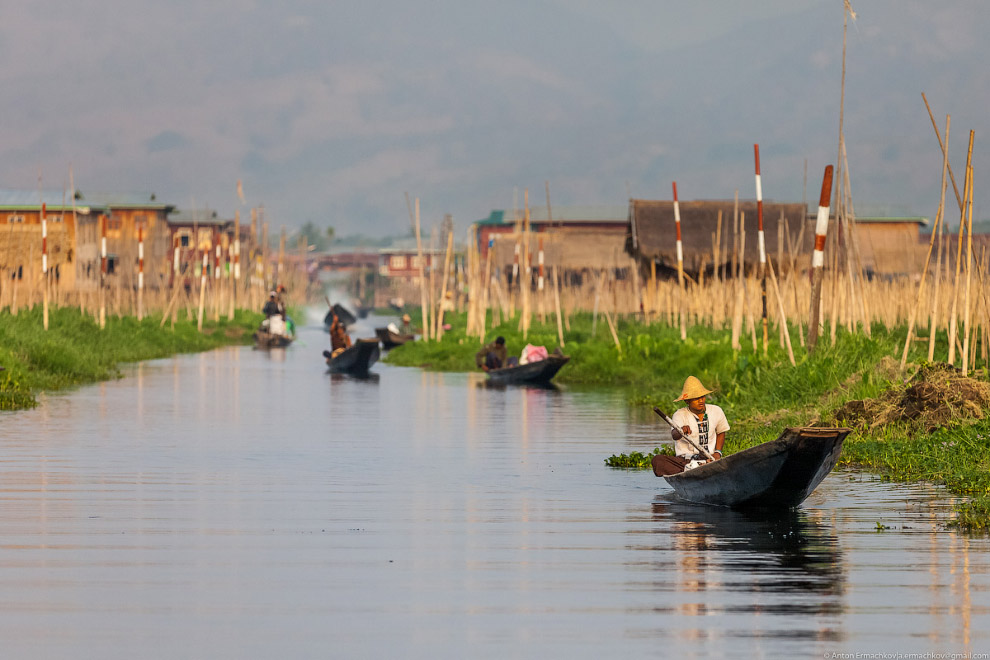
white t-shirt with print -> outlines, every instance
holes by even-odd
[[[696,444],[712,453],[715,451],[717,435],[731,429],[726,417],[721,407],[711,404],[706,404],[704,419],[701,420],[685,406],[675,411],[671,418],[680,431],[685,425],[691,429],[690,437]],[[677,456],[688,458],[698,453],[684,438],[675,441],[675,452]]]

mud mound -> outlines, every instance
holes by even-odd
[[[834,413],[835,422],[873,428],[887,423],[901,421],[913,421],[919,423],[928,431],[968,418],[982,419],[990,407],[990,383],[963,376],[960,370],[946,363],[930,363],[920,367],[917,373],[906,383],[896,386],[874,399],[849,401]]]

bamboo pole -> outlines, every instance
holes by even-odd
[[[606,321],[614,342],[620,353],[622,349],[615,326],[611,317],[607,309],[603,309],[603,313],[605,317]]]
[[[962,375],[967,377],[970,364],[969,348],[971,341],[971,290],[973,249],[972,242],[972,216],[974,179],[972,165],[969,165],[970,190],[967,213],[966,279],[965,288],[964,319],[964,335],[962,369]],[[971,144],[974,132],[971,130]]]
[[[904,347],[900,363],[900,369],[903,371],[906,365],[908,352],[912,339],[917,312],[922,303],[924,295],[926,278],[933,249],[934,249],[936,236],[939,229],[939,225],[943,210],[945,175],[945,170],[943,167],[943,180],[942,199],[938,208],[932,234],[923,269],[922,268],[918,289],[918,294],[916,304],[911,307],[907,333]]]
[[[453,247],[453,231],[448,231],[444,268],[444,272],[439,303],[438,305],[435,335],[438,341],[442,338],[443,332],[443,326],[444,306],[446,298],[447,288],[447,283],[449,276],[450,263]]]
[[[204,316],[205,294],[206,288],[207,270],[209,251],[204,250],[203,253],[201,273],[201,278],[198,309],[197,322],[197,331],[202,332]]]
[[[420,220],[419,198],[415,198],[415,207],[414,228],[417,247],[417,253],[421,299],[421,308],[423,333],[422,338],[427,341],[431,339],[430,332],[430,327],[428,322],[427,305],[426,282],[424,268],[424,259],[422,247]]]
[[[783,337],[785,338],[786,348],[789,360],[792,366],[796,366],[796,362],[791,342],[789,330],[787,324],[787,317],[784,308],[783,300],[779,288],[772,264],[768,260],[767,267],[772,286],[777,302],[778,307],[779,321],[783,330]]]
[[[554,297],[559,344],[562,349],[565,345],[562,324],[559,288],[559,270],[557,265],[553,266],[554,286]]]
[[[524,192],[523,241],[523,255],[521,269],[520,287],[522,307],[522,314],[520,320],[520,329],[523,335],[523,339],[527,340],[530,323],[530,296],[531,279],[530,256],[530,215],[528,203],[528,187]]]
[[[964,180],[964,188],[963,205],[960,211],[960,220],[955,272],[953,283],[953,295],[949,321],[949,353],[948,360],[949,364],[955,364],[957,333],[957,317],[963,243],[963,238],[965,231],[965,206],[971,194],[972,183],[970,180],[974,132],[971,130],[967,155],[966,168]]]

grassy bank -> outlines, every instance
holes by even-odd
[[[920,344],[911,356],[909,374],[901,374],[893,357],[901,354],[906,330],[874,326],[871,338],[839,330],[834,346],[825,337],[811,357],[795,342],[796,367],[791,365],[772,332],[768,353],[753,349],[750,337],[744,337],[741,351],[732,351],[729,332],[699,327],[690,329],[687,341],[681,341],[678,329],[659,324],[647,325],[625,319],[616,325],[621,348],[617,348],[603,318],[594,329],[590,314],[572,317],[564,351],[573,358],[555,379],[563,385],[620,387],[626,391],[631,405],[658,405],[669,413],[687,375],[695,375],[717,392],[710,400],[724,408],[733,426],[727,438],[727,454],[777,437],[785,427],[823,423],[856,427],[844,445],[841,463],[863,467],[894,481],[924,481],[944,485],[950,493],[961,496],[957,524],[970,530],[990,531],[990,421],[983,419],[988,407],[946,402],[948,412],[934,429],[922,419],[877,423],[878,419],[851,420],[842,418],[841,407],[850,400],[872,400],[901,385],[905,377],[917,369],[928,346]],[[415,342],[390,351],[388,363],[451,371],[474,370],[474,355],[480,346],[477,339],[463,336],[463,317],[451,317],[452,329],[440,343]],[[510,354],[519,354],[525,343],[515,321],[494,329],[486,340],[505,336]],[[527,341],[553,350],[558,344],[555,324],[533,324]],[[946,355],[944,336],[935,355]],[[653,447],[643,447],[639,462]]]
[[[25,409],[36,404],[35,394],[118,377],[119,363],[166,357],[177,353],[202,351],[225,345],[252,342],[251,335],[262,317],[254,312],[238,311],[233,321],[204,321],[204,332],[197,332],[196,321],[178,320],[173,329],[169,323],[159,328],[161,317],[147,317],[140,322],[134,317],[108,318],[103,331],[93,319],[72,308],[51,309],[48,330],[44,331],[41,308],[37,307],[14,316],[6,312],[0,313],[0,367],[0,410]]]

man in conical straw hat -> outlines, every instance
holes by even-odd
[[[682,393],[675,401],[684,401],[688,405],[675,411],[671,418],[676,428],[671,430],[672,437],[675,442],[675,456],[655,455],[652,460],[654,473],[658,476],[680,473],[693,462],[697,465],[708,461],[682,436],[687,436],[697,445],[706,450],[717,460],[721,458],[726,433],[730,427],[723,411],[719,406],[706,403],[706,397],[713,392],[704,386],[699,379],[693,376],[688,376],[682,389]]]

